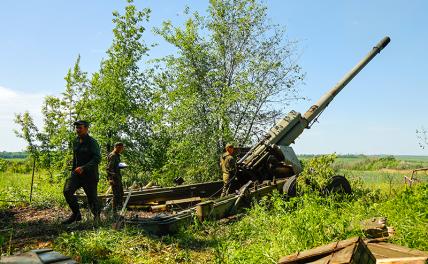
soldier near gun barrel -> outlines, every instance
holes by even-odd
[[[122,178],[120,170],[120,155],[124,150],[124,145],[121,141],[114,144],[114,150],[108,155],[107,172],[108,181],[111,186],[113,193],[113,204],[112,202],[113,213],[117,213],[117,210],[122,206],[124,191],[123,192]]]
[[[221,195],[221,197],[228,195],[230,187],[231,182],[233,179],[235,175],[236,171],[236,161],[233,155],[234,153],[234,147],[231,143],[227,143],[225,148],[226,152],[221,155],[220,160],[220,165],[222,172],[223,181],[224,183]]]
[[[101,160],[100,148],[98,142],[88,134],[89,122],[82,120],[74,122],[74,124],[77,136],[73,143],[73,154],[72,171],[70,177],[66,180],[63,191],[64,196],[72,211],[72,213],[67,220],[61,222],[64,224],[69,224],[73,222],[82,220],[76,196],[74,194],[76,190],[82,187],[87,197],[89,206],[94,216],[94,220],[99,220],[100,213],[97,195],[97,186],[99,178],[98,166]]]

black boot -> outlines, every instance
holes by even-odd
[[[62,224],[70,224],[77,221],[81,221],[82,217],[81,219],[81,214],[79,213],[77,214],[73,213],[73,214],[69,216],[69,218],[63,221],[62,220]]]

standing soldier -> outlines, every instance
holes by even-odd
[[[114,215],[116,215],[117,211],[122,205],[122,201],[124,193],[123,188],[122,182],[122,178],[119,165],[120,161],[120,155],[124,150],[124,145],[121,141],[114,144],[114,150],[108,155],[107,174],[109,183],[111,186],[113,193],[113,202],[112,206]]]
[[[234,152],[234,148],[232,144],[228,143],[225,148],[226,152],[221,156],[220,161],[220,166],[222,171],[223,181],[224,183],[222,191],[221,197],[227,196],[230,188],[230,186],[231,182],[236,172],[236,161],[234,157],[233,156]]]
[[[61,223],[68,224],[81,220],[81,216],[76,196],[74,194],[76,190],[82,187],[87,197],[89,206],[94,216],[94,220],[97,221],[100,219],[100,214],[97,195],[97,186],[99,178],[98,166],[101,159],[100,148],[96,140],[88,134],[89,123],[86,121],[81,120],[74,122],[77,137],[73,143],[73,159],[71,176],[66,180],[63,191],[64,196],[72,211],[71,217]]]

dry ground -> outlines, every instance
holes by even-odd
[[[93,228],[94,226],[92,221],[85,221],[85,215],[83,221],[66,226],[62,225],[61,221],[65,219],[70,212],[68,208],[62,208],[58,207],[52,208],[46,208],[42,209],[26,206],[22,207],[15,207],[8,209],[4,209],[0,211],[0,229],[1,235],[5,237],[6,241],[3,247],[3,252],[9,252],[9,248],[11,253],[18,252],[23,252],[32,249],[50,247],[53,241],[60,233],[78,230]]]

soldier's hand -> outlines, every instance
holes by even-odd
[[[75,168],[74,172],[80,175],[82,174],[83,170],[83,168],[82,167],[79,167]]]

